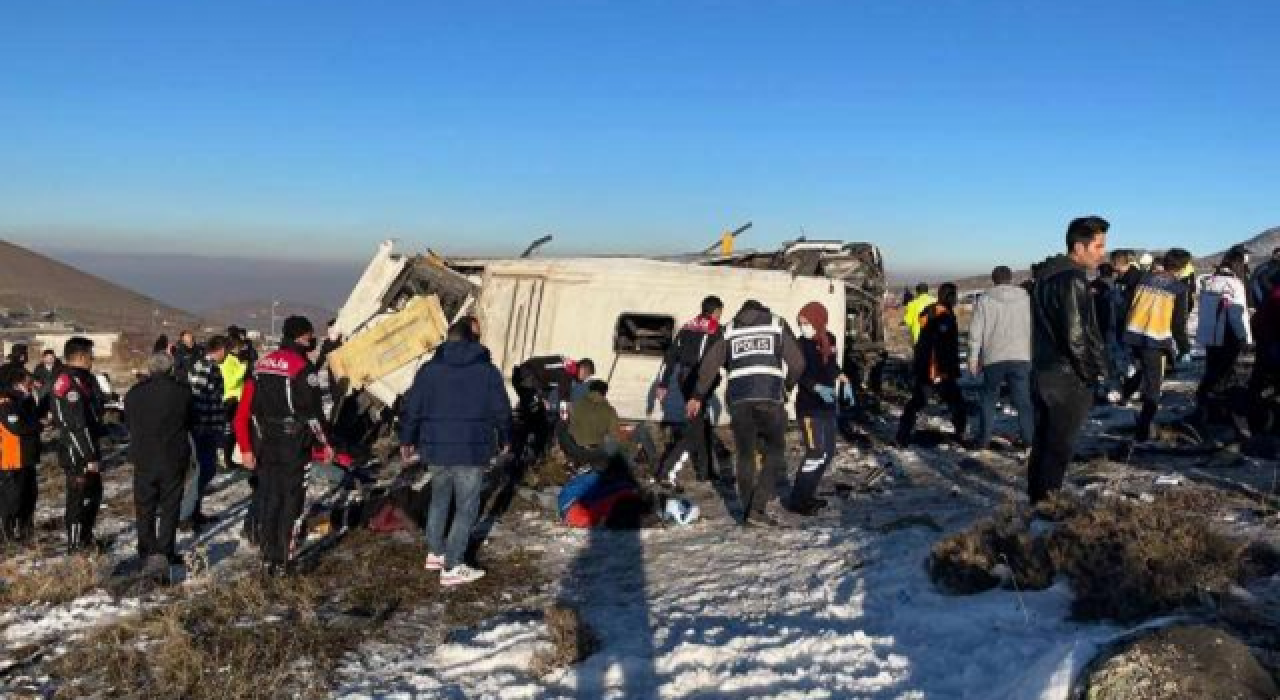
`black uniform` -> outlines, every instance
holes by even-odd
[[[1067,468],[1074,455],[1076,438],[1088,416],[1093,403],[1092,386],[1108,375],[1105,352],[1084,270],[1064,254],[1047,260],[1037,274],[1032,299],[1033,380],[1035,407],[1035,437],[1028,466],[1029,499],[1036,504],[1061,488]]]
[[[953,311],[939,303],[933,303],[920,313],[921,329],[914,352],[913,376],[914,380],[912,396],[904,407],[896,438],[898,444],[903,447],[909,444],[920,411],[927,405],[930,393],[936,393],[948,406],[951,413],[955,439],[962,441],[966,431],[968,410],[958,383],[960,374],[959,337],[958,323]]]
[[[726,397],[736,445],[736,474],[744,524],[753,519],[770,522],[764,510],[774,495],[776,481],[785,471],[785,436],[788,419],[785,407],[788,392],[794,388],[805,368],[804,356],[788,324],[759,303],[747,302],[721,336],[712,343],[704,358],[694,396],[704,402],[718,379],[721,368],[727,371]]]
[[[250,444],[257,461],[256,470],[258,481],[255,497],[257,525],[264,561],[271,566],[282,566],[292,561],[301,538],[305,513],[305,500],[313,448],[328,448],[327,424],[323,414],[322,382],[317,369],[307,358],[308,349],[293,344],[285,346],[259,360],[246,384],[242,403],[250,418]]]
[[[102,483],[100,471],[88,471],[89,464],[101,465],[100,441],[103,435],[102,421],[104,400],[95,377],[87,370],[67,366],[55,380],[51,399],[54,423],[58,430],[59,457],[67,477],[65,523],[69,549],[87,548],[94,544],[93,532],[102,498]]]
[[[557,409],[548,413],[547,406],[554,394],[559,402],[571,401],[570,392],[577,378],[577,362],[562,356],[531,357],[513,370],[512,385],[518,396],[517,414],[513,433],[513,443],[522,457],[535,460],[545,454],[559,414]]]
[[[699,315],[685,324],[677,334],[665,357],[658,383],[660,389],[669,390],[674,383],[684,398],[695,397],[700,366],[708,348],[724,334],[717,320],[709,316]],[[704,403],[698,415],[688,421],[667,458],[668,468],[663,470],[663,477],[674,480],[686,460],[692,461],[698,480],[710,479],[714,472],[713,437],[708,406]],[[714,392],[719,383],[719,375],[708,393]]]
[[[144,560],[154,555],[164,556],[173,564],[176,560],[175,542],[184,485],[192,459],[190,430],[192,426],[192,391],[174,376],[147,377],[132,388],[124,398],[127,424],[130,432],[130,457],[134,467],[134,494],[139,556]]]
[[[38,467],[41,447],[40,438],[41,427],[35,398],[16,390],[9,390],[0,395],[0,540],[25,540],[32,535],[34,514],[38,496]]]

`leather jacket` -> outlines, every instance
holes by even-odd
[[[1047,259],[1036,274],[1032,292],[1033,338],[1033,364],[1036,371],[1070,373],[1088,387],[1108,375],[1104,343],[1097,323],[1095,308],[1085,271],[1064,254]]]

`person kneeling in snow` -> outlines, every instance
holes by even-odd
[[[488,351],[475,340],[471,322],[464,320],[452,325],[446,342],[438,348],[431,360],[420,369],[405,400],[401,422],[400,437],[402,456],[409,461],[417,450],[431,470],[431,497],[427,520],[427,570],[441,571],[441,586],[454,586],[473,582],[486,574],[463,561],[479,511],[485,470],[495,454],[508,448],[511,430],[511,408],[500,371],[493,365]],[[454,519],[449,523],[450,504],[456,504]]]

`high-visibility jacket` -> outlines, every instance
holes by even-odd
[[[918,341],[921,327],[920,316],[925,309],[932,304],[936,303],[936,299],[928,293],[924,293],[916,296],[913,300],[906,305],[904,316],[904,321],[910,331],[913,344]]]
[[[234,354],[228,353],[220,366],[223,383],[223,401],[241,400],[248,370],[248,366]]]

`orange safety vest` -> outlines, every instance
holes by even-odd
[[[12,432],[0,422],[0,471],[12,471],[22,469],[24,465],[20,436]]]

